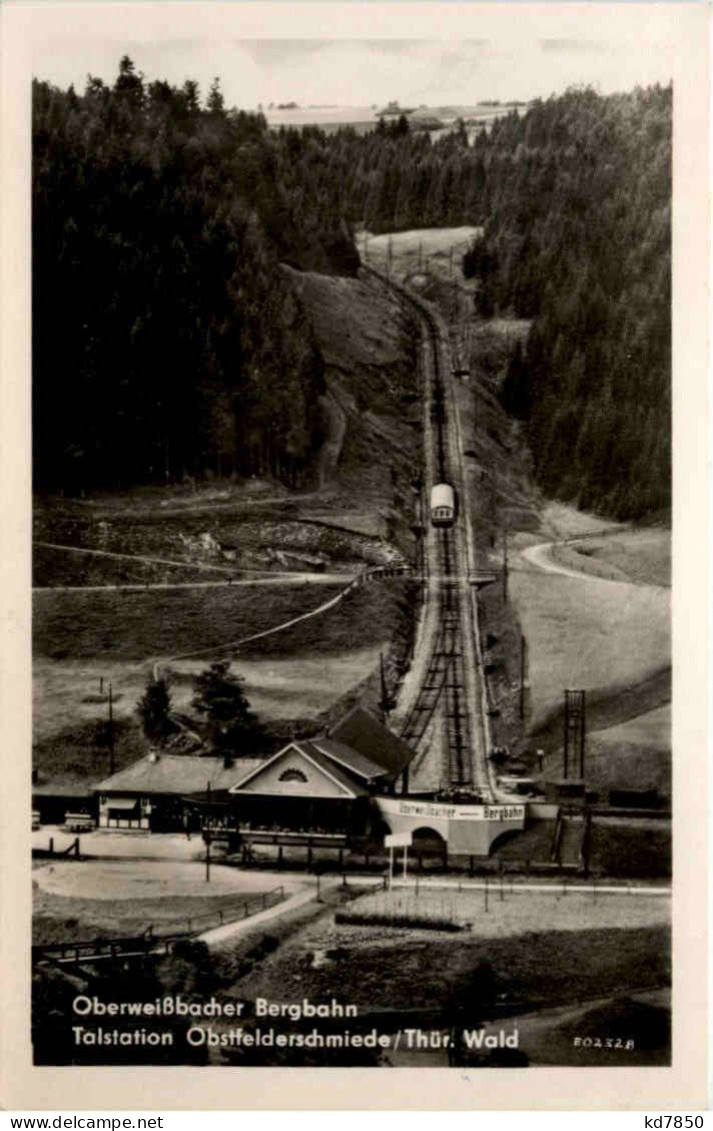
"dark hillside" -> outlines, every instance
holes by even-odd
[[[479,306],[483,314],[509,310],[534,320],[525,351],[515,350],[502,391],[505,407],[526,422],[538,481],[547,494],[620,518],[638,518],[670,506],[670,332],[671,89],[655,88],[603,99],[588,89],[534,105],[524,117],[505,119],[493,126],[493,144],[503,138],[489,184],[489,208],[484,237],[465,257],[465,272],[480,279]]]
[[[387,286],[372,275],[364,274],[355,279],[286,270],[297,295],[310,320],[323,362],[326,393],[322,403],[327,432],[319,458],[320,479],[345,491],[354,502],[364,502],[410,514],[414,507],[413,478],[418,474],[422,456],[421,443],[422,410],[419,395],[416,342],[408,316]]]
[[[202,110],[195,82],[176,89],[163,82],[145,83],[125,56],[113,88],[90,77],[83,97],[35,82],[33,104],[33,344],[35,485],[69,493],[217,474],[272,474],[293,485],[309,474],[317,421],[312,408],[324,388],[321,361],[302,309],[277,269],[280,260],[319,270],[355,271],[359,260],[340,217],[304,193],[298,200],[286,145],[269,132],[263,116],[226,110],[216,81]]]

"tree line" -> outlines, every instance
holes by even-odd
[[[510,153],[493,185],[483,239],[475,243],[464,258],[464,273],[479,280],[478,307],[485,316],[508,310],[533,321],[525,349],[515,349],[502,389],[504,407],[525,422],[537,477],[546,493],[619,518],[634,519],[670,509],[671,317],[671,88],[655,88],[603,99],[591,91],[577,91],[535,106],[512,130]]]
[[[345,227],[321,214],[319,200],[302,199],[299,225],[288,212],[278,169],[278,146],[261,115],[226,111],[217,81],[202,108],[193,81],[178,89],[164,82],[145,83],[126,56],[113,87],[91,77],[82,96],[35,81],[33,104],[33,316],[34,474],[37,487],[71,492],[212,474],[273,474],[291,483],[299,480],[319,439],[323,364],[309,324],[292,289],[278,270],[281,259],[327,271],[359,264]]]
[[[362,224],[373,232],[470,224],[486,229],[464,258],[465,273],[476,278],[479,315],[511,314],[533,320],[527,347],[513,358],[501,392],[507,408],[525,421],[539,481],[547,492],[620,517],[635,517],[667,506],[669,498],[671,88],[654,87],[608,98],[583,88],[511,111],[471,137],[463,123],[435,141],[402,118],[362,135],[347,126],[329,134],[315,126],[270,130],[263,115],[226,109],[216,80],[202,106],[196,84],[146,83],[126,56],[112,87],[90,77],[83,95],[35,82],[33,112],[35,478],[37,486],[71,491],[212,474],[270,474],[292,484],[307,476],[322,436],[323,362],[301,305],[279,265],[351,276],[360,266],[353,232]]]

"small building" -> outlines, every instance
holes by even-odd
[[[371,817],[370,798],[384,783],[387,773],[383,768],[357,752],[331,739],[316,738],[311,740],[294,740],[234,784],[230,790],[234,806],[235,823],[243,841],[259,843],[263,833],[274,833],[337,836],[345,842],[349,835],[365,835],[368,831]]]
[[[259,759],[226,759],[221,757],[173,754],[155,751],[99,783],[94,789],[98,798],[98,824],[100,828],[109,829],[160,832],[178,831],[199,825],[198,810],[201,801],[208,797],[214,802],[227,801],[229,788],[248,771],[262,764]]]
[[[81,813],[96,819],[96,799],[91,784],[65,784],[53,782],[42,783],[34,779],[33,773],[32,796],[32,809],[37,815],[37,824],[64,824],[68,813]]]
[[[387,728],[368,710],[356,706],[325,736],[294,740],[242,778],[229,790],[234,806],[234,823],[244,842],[262,843],[265,837],[337,837],[345,844],[349,838],[367,836],[382,822],[377,807],[372,804],[372,797],[393,793],[396,781],[406,768],[413,755],[411,748]]]

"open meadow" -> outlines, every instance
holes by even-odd
[[[234,670],[244,681],[244,688],[253,709],[261,719],[275,719],[316,716],[372,672],[379,663],[379,647],[369,647],[331,655],[328,668],[322,658],[252,658],[234,661]],[[151,670],[149,664],[107,661],[97,665],[91,662],[53,661],[40,658],[36,661],[33,688],[35,699],[35,736],[37,740],[49,738],[65,728],[104,720],[107,716],[108,696],[99,694],[99,672],[104,679],[104,689],[111,681],[113,690],[113,714],[116,721],[132,718]],[[206,661],[186,660],[169,664],[172,705],[178,711],[189,711],[193,691],[193,679],[205,666]]]
[[[390,248],[392,272],[397,279],[404,280],[407,276],[418,275],[426,270],[442,279],[456,278],[460,286],[468,288],[471,284],[462,274],[462,258],[476,236],[482,234],[482,228],[468,225],[454,228],[431,228],[377,235],[363,231],[358,238],[359,250],[367,263],[383,271],[387,271]],[[364,258],[364,246],[367,252]]]
[[[284,623],[324,604],[341,591],[341,586],[306,585],[114,592],[61,591],[36,593],[34,624],[34,726],[36,742],[46,744],[64,733],[68,746],[84,746],[81,731],[105,723],[108,709],[107,686],[112,683],[114,717],[117,724],[131,720],[155,663],[170,676],[173,707],[177,710],[188,710],[193,692],[193,677],[215,657],[232,656],[236,673],[245,679],[245,689],[254,710],[263,721],[316,717],[371,675],[378,665],[379,652],[394,638],[406,639],[410,601],[406,594],[408,583],[392,580],[361,587],[332,608],[236,650],[235,641]],[[50,769],[45,752],[43,769]]]
[[[531,725],[536,728],[561,706],[564,687],[584,687],[593,703],[595,698],[614,697],[616,692],[641,684],[670,665],[670,599],[667,591],[588,577],[579,578],[512,570],[511,589],[529,647],[529,674],[533,712]],[[638,712],[632,708],[630,717]]]
[[[512,535],[510,590],[527,643],[530,708],[529,732],[539,737],[548,757],[544,767],[553,774],[561,756],[561,714],[564,688],[581,688],[587,692],[588,780],[595,786],[670,789],[670,676],[671,654],[670,532],[662,528],[629,529],[557,504],[545,509],[541,528],[553,542],[536,547],[537,535],[530,532]]]

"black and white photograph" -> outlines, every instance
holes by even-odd
[[[672,209],[677,78],[684,48],[671,37],[670,5],[425,5],[434,30],[411,32],[402,5],[309,6],[258,30],[259,5],[44,5],[34,30],[26,109],[31,141],[32,759],[23,803],[31,843],[31,1001],[27,1002],[33,1065],[72,1068],[671,1069],[679,770],[693,796],[706,749],[680,749],[672,732]],[[336,12],[372,8],[373,33],[341,34]]]

